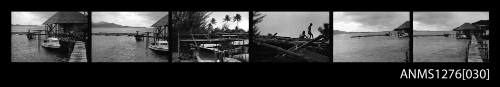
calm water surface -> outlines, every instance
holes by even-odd
[[[431,36],[429,37],[414,37],[414,49],[413,47],[414,53],[414,62],[465,62],[466,54],[466,49],[468,40],[466,39],[457,39],[453,36],[449,37],[437,36]],[[436,31],[432,32],[414,32],[415,35],[436,35],[451,34],[455,34],[455,32],[451,31]]]
[[[383,32],[376,32],[372,33],[358,33],[342,34],[338,34],[334,35],[333,49],[334,57],[334,62],[404,62],[406,58],[406,53],[409,48],[409,38],[400,38],[393,36],[378,36],[368,37],[354,38],[350,38],[351,36],[370,35],[381,35],[386,34]]]

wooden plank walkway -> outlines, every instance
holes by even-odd
[[[479,46],[477,38],[473,35],[472,35],[471,39],[468,45],[467,56],[467,62],[483,62],[483,60],[480,54],[479,47],[481,46]]]
[[[86,52],[85,43],[81,41],[77,41],[74,46],[74,48],[71,54],[69,62],[87,62],[87,57]]]

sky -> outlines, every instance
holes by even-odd
[[[410,21],[409,12],[334,12],[333,19],[333,24],[334,30],[338,30],[350,32],[374,32],[387,31],[391,31],[403,24],[406,21]]]
[[[321,33],[317,30],[317,29],[325,23],[329,23],[329,12],[260,12],[264,15],[266,15],[261,23],[259,23],[256,25],[261,33],[261,35],[266,35],[269,33],[273,34],[278,32],[277,36],[295,37],[299,37],[302,32],[304,31],[308,32],[308,27],[310,23],[313,23],[311,30],[315,38],[316,37]]]
[[[46,21],[49,18],[57,12],[11,12],[11,23],[13,24],[30,25],[42,25],[42,23]]]
[[[211,12],[211,16],[208,17],[206,21],[210,21],[213,18],[215,18],[216,22],[217,22],[216,27],[222,28],[222,27],[225,22],[223,22],[223,20],[227,14],[228,15],[231,17],[231,21],[233,20],[232,17],[233,17],[237,14],[240,14],[242,20],[237,24],[237,22],[228,22],[229,27],[230,29],[234,29],[236,25],[238,25],[238,27],[244,29],[242,30],[248,31],[249,27],[249,13],[247,12]]]
[[[413,22],[414,30],[427,31],[450,31],[455,28],[465,23],[472,23],[481,20],[489,20],[489,12],[414,12],[413,16],[414,16]]]
[[[106,22],[113,23],[126,26],[141,27],[149,27],[160,19],[168,14],[167,12],[92,12],[92,22]]]
[[[106,22],[115,23],[121,25],[139,27],[149,27],[168,14],[168,12],[92,12],[92,22]],[[213,18],[215,18],[217,22],[216,27],[221,27],[225,22],[222,21],[226,14],[232,17],[237,14],[239,14],[242,16],[242,20],[238,23],[239,28],[243,28],[244,30],[248,30],[249,23],[248,20],[248,12],[211,12],[210,16],[206,19],[207,22],[211,20]],[[230,30],[231,29],[232,29],[237,25],[236,22],[228,22]]]

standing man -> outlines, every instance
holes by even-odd
[[[308,33],[311,39],[313,38],[313,35],[311,31],[311,28],[313,24],[311,22],[308,28]]]

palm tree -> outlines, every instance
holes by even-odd
[[[180,12],[176,12],[172,14],[172,23],[175,28],[178,29],[178,32],[183,33],[188,33],[189,31],[193,31],[197,33],[198,33],[201,31],[203,31],[204,27],[206,27],[208,23],[205,20],[208,18],[209,14],[208,12],[186,12],[182,11]]]
[[[228,29],[228,27],[227,27],[228,25],[227,24],[230,20],[231,22],[231,17],[230,16],[226,14],[225,19],[224,17],[223,21],[226,22],[223,26],[222,30],[223,29],[224,31],[224,29]],[[226,28],[224,28],[225,26]]]
[[[216,25],[215,24],[217,23],[215,18],[212,18],[210,22],[210,24]]]
[[[257,26],[255,25],[263,21],[263,18],[267,15],[263,15],[262,13],[255,11],[251,12],[254,13],[250,16],[254,19],[251,21],[250,22],[251,25],[249,26],[253,28],[252,32],[253,30],[253,35],[255,36],[260,35],[260,31],[259,31]]]
[[[215,28],[214,27],[216,24],[217,23],[215,18],[213,18],[210,20],[210,24],[209,22],[208,26],[210,30],[209,31],[213,32]]]
[[[207,27],[209,33],[213,31],[213,25],[212,24],[208,24]]]
[[[231,17],[228,15],[226,15],[224,19],[223,19],[225,23],[226,21],[226,23],[230,21],[231,21]]]
[[[241,20],[241,15],[240,14],[236,14],[233,18],[233,21],[237,22],[237,24],[236,28],[238,28],[238,24]]]

